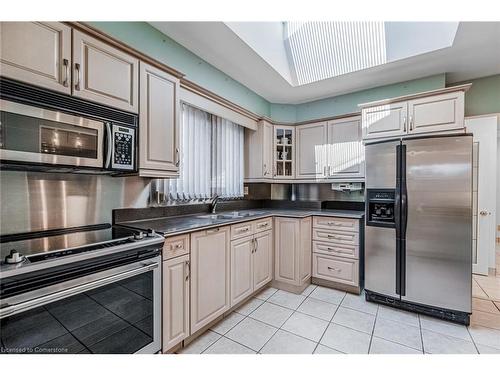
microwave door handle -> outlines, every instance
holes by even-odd
[[[107,146],[106,157],[105,168],[107,169],[111,167],[111,160],[113,148],[112,140],[112,136],[111,123],[107,122],[105,124],[107,136]]]

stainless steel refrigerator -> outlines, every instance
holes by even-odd
[[[462,323],[469,324],[472,293],[472,135],[463,135],[426,137],[366,144],[365,284],[366,299]]]

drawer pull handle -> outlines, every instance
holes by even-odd
[[[339,250],[329,247],[327,247],[327,249],[328,251],[339,252]]]
[[[183,247],[182,244],[177,244],[176,246],[175,244],[175,249],[181,249]]]
[[[207,230],[207,234],[216,233],[219,231],[219,228],[213,228],[215,229]]]
[[[241,232],[245,232],[249,230],[248,226],[247,228],[239,228],[238,230]]]
[[[341,272],[341,269],[328,266],[328,268],[327,266],[328,270],[339,272]]]
[[[265,227],[268,226],[269,223],[261,223],[263,224],[259,224],[259,228]]]

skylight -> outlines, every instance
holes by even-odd
[[[452,46],[459,22],[372,22],[368,21],[346,22],[299,22],[265,23],[233,22],[225,24],[294,87],[382,65],[394,61]]]

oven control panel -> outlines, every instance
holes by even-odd
[[[113,125],[113,142],[112,165],[112,169],[127,170],[134,170],[135,158],[135,129],[114,124]]]

